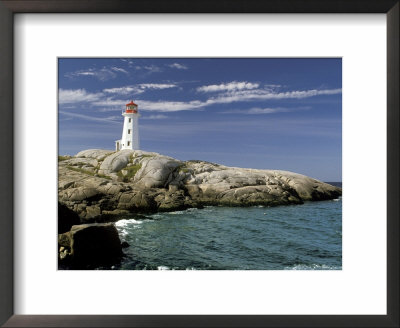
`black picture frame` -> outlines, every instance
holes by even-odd
[[[0,223],[0,323],[6,327],[163,327],[167,326],[184,327],[339,327],[399,327],[399,174],[400,170],[399,161],[400,138],[399,129],[399,17],[400,6],[399,0],[213,0],[194,1],[176,0],[79,0],[40,0],[36,1],[0,0],[0,148],[2,152],[0,158],[0,206],[1,210]],[[387,18],[387,315],[269,315],[235,316],[215,315],[211,316],[193,315],[116,315],[14,315],[13,299],[13,214],[14,200],[13,177],[14,173],[13,150],[13,16],[17,13],[123,13],[129,13],[385,13]]]

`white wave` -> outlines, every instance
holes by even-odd
[[[124,237],[128,235],[129,234],[127,230],[125,229],[117,229],[120,236],[120,237]]]
[[[343,268],[339,266],[331,266],[323,264],[322,265],[316,264],[307,265],[303,264],[297,264],[291,267],[285,267],[285,270],[340,270]]]
[[[140,221],[133,219],[123,219],[116,222],[115,221],[115,225],[120,236],[121,237],[123,238],[129,235],[129,229],[138,229],[142,223],[144,221]]]
[[[179,215],[187,213],[186,212],[186,210],[184,210],[180,211],[168,212],[168,214],[173,215]]]
[[[160,270],[170,270],[170,268],[166,266],[158,266],[157,269]]]
[[[188,267],[184,270],[188,271],[197,270],[193,267]]]
[[[142,224],[143,221],[141,221],[133,219],[123,219],[116,222],[115,221],[115,226],[118,227],[125,227],[134,224]]]
[[[164,215],[162,214],[155,214],[151,215],[151,218],[154,219],[160,219],[164,217]],[[149,219],[148,221],[150,221]]]

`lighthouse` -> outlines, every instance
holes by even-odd
[[[124,116],[124,121],[122,135],[122,139],[115,141],[115,147],[116,151],[127,149],[139,149],[139,135],[138,116],[139,118],[138,109],[138,105],[131,101],[126,105],[125,109],[122,113],[123,118]]]

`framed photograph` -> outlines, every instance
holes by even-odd
[[[59,199],[58,234],[59,269],[174,270],[342,270],[342,155],[342,58],[125,58],[58,58],[58,132],[58,171]],[[265,170],[266,165],[280,170]]]
[[[5,326],[240,326],[292,327],[305,326],[398,326],[398,274],[399,102],[398,89],[399,1],[301,2],[290,0],[282,2],[181,3],[95,1],[81,4],[64,1],[1,1],[2,109],[2,171],[1,268],[1,323]]]

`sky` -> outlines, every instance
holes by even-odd
[[[139,122],[140,146],[142,150],[156,152],[182,160],[198,159],[230,166],[263,169],[279,169],[303,174],[324,181],[342,181],[342,64],[339,58],[154,58],[58,58],[58,103],[59,155],[73,155],[84,149],[115,149],[115,141],[121,138],[123,123],[121,112],[131,99],[138,104],[140,116]]]

